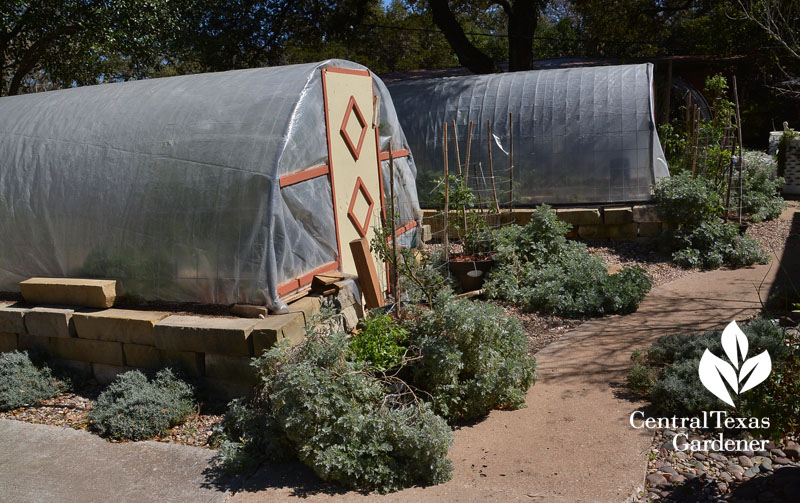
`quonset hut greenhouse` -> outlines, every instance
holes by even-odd
[[[348,242],[361,237],[371,238],[383,212],[384,192],[389,194],[388,144],[395,147],[395,187],[401,237],[407,244],[414,239],[421,218],[414,180],[416,171],[389,95],[383,83],[362,66],[347,61],[331,60],[320,63],[204,74],[110,84],[2,98],[0,106],[0,291],[18,291],[18,282],[33,276],[103,277],[121,280],[125,294],[149,300],[184,301],[227,304],[236,302],[261,303],[279,310],[284,296],[310,283],[314,274],[332,270],[355,273]]]
[[[456,155],[451,121],[455,119],[459,153],[462,163],[466,156],[469,121],[474,123],[470,152],[469,185],[480,190],[488,186],[488,135],[487,121],[491,121],[493,171],[498,182],[509,179],[510,130],[508,113],[512,114],[514,152],[513,193],[515,204],[583,204],[645,201],[651,199],[651,186],[656,180],[670,175],[656,131],[653,106],[653,64],[638,64],[534,71],[386,82],[417,164],[420,198],[426,206],[432,202],[433,181],[443,175],[443,122],[448,122],[448,145],[450,164]],[[508,202],[512,191],[500,189],[500,203]]]

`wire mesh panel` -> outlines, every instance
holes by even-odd
[[[512,130],[514,145],[513,197],[516,205],[601,203],[650,200],[652,183],[668,174],[665,158],[657,135],[653,113],[653,65],[643,64],[521,72],[394,82],[387,84],[417,165],[417,183],[422,206],[431,207],[436,183],[443,173],[443,123],[456,122],[455,134],[461,159],[470,151],[470,186],[483,194],[489,181],[489,154],[490,150],[496,187],[510,187],[509,157]],[[511,191],[497,193],[501,206],[510,204]],[[470,121],[473,125],[472,142],[468,142]],[[451,153],[455,147],[451,138],[449,146]]]

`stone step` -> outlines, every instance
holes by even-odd
[[[143,311],[119,309],[108,309],[103,311],[82,313],[75,312],[72,317],[78,338],[147,345],[154,346],[154,327],[158,322],[167,317],[170,313],[154,311]]]
[[[255,325],[261,320],[257,319],[235,318],[216,318],[182,315],[172,315],[158,322],[155,327],[155,346],[161,350],[206,352],[234,356],[253,356],[253,345],[250,336]]]
[[[48,304],[78,306],[97,308],[108,308],[112,306],[117,296],[117,282],[113,280],[68,278],[31,278],[20,283],[20,291],[26,302],[33,304]]]

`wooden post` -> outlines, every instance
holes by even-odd
[[[374,261],[370,253],[369,244],[366,238],[360,238],[350,242],[350,247],[354,260],[357,272],[359,285],[364,296],[365,302],[367,309],[374,309],[384,305],[384,300],[379,281]]]
[[[694,108],[693,119],[692,132],[690,136],[691,144],[693,148],[692,159],[692,178],[696,178],[696,165],[698,149],[699,135],[699,118],[700,112],[699,107],[695,106]]]
[[[743,156],[742,134],[741,129],[741,120],[736,76],[734,74],[733,79],[736,113],[736,120],[738,135],[739,157],[739,195],[738,218],[740,226],[742,222],[742,209],[743,187],[743,173],[745,166]]]
[[[394,168],[391,138],[388,145],[389,151],[390,190],[390,197],[391,201],[390,205],[391,217],[391,231],[393,263],[394,267],[393,275],[391,279],[392,283],[392,293],[395,299],[398,318],[401,317],[400,309],[399,280],[397,268],[397,244],[395,202],[395,191]]]
[[[447,123],[443,122],[443,145],[444,167],[444,181],[445,185],[444,204],[444,228],[443,245],[444,261],[449,263],[449,171],[448,167],[447,130]]]
[[[514,152],[513,143],[513,113],[509,111],[509,179],[509,206],[511,214],[513,215],[513,197],[514,165],[513,156]]]
[[[732,152],[729,163],[727,190],[725,208],[724,222],[727,223],[729,218],[730,208],[730,201],[731,189],[733,172],[734,156]],[[734,138],[733,152],[735,152],[735,147],[736,139]]]
[[[494,176],[493,168],[492,151],[491,145],[492,139],[492,134],[491,121],[487,119],[487,138],[488,158],[490,178],[492,189],[493,198],[495,206],[496,213],[500,213],[495,181]]]

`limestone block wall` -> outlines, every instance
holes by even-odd
[[[795,195],[800,194],[800,137],[795,137],[786,142],[785,168],[784,173],[785,182],[782,193]]]
[[[113,308],[57,307],[8,302],[0,302],[0,353],[17,349],[41,353],[54,363],[94,377],[101,383],[108,383],[120,373],[133,369],[154,370],[168,366],[178,367],[198,381],[205,392],[224,400],[249,393],[257,380],[250,360],[284,338],[295,344],[303,340],[307,323],[323,306],[332,307],[340,313],[338,328],[352,330],[362,315],[360,301],[350,289],[343,289],[331,296],[307,296],[289,305],[289,313],[258,318],[216,317]]]
[[[631,240],[656,238],[662,232],[662,224],[654,204],[619,206],[559,208],[555,211],[559,219],[573,225],[572,229],[567,236],[572,239],[595,240]],[[524,208],[496,215],[487,216],[490,225],[495,226],[512,223],[523,225],[529,222],[534,209]],[[424,210],[423,224],[430,227],[430,236],[434,239],[442,234],[444,221],[442,213],[436,210]],[[451,227],[449,235],[452,239],[458,238],[456,232]],[[449,218],[454,219],[459,217],[453,212]]]

